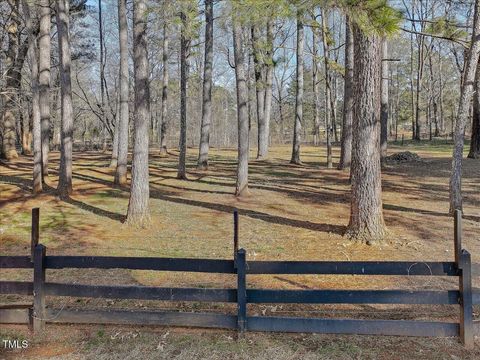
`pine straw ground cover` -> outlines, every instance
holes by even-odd
[[[41,242],[46,245],[48,254],[69,255],[160,256],[220,258],[232,258],[233,209],[238,207],[240,214],[240,246],[247,250],[247,259],[266,260],[385,260],[440,261],[453,259],[453,221],[448,215],[448,182],[451,148],[443,142],[429,144],[410,144],[390,147],[390,153],[408,150],[418,154],[423,161],[387,163],[383,171],[384,216],[391,235],[384,244],[370,246],[352,243],[342,236],[349,216],[349,194],[348,173],[325,168],[324,149],[305,146],[302,150],[303,167],[289,165],[290,146],[274,147],[268,161],[250,161],[250,195],[240,200],[234,197],[236,151],[232,149],[212,149],[209,171],[195,171],[197,149],[188,150],[188,181],[176,180],[177,151],[171,151],[168,157],[161,157],[153,150],[150,158],[152,226],[147,229],[131,229],[122,224],[128,201],[128,192],[112,186],[113,170],[108,168],[109,154],[90,152],[74,154],[74,193],[70,201],[64,203],[54,196],[59,154],[53,153],[52,172],[46,193],[34,199],[30,194],[31,158],[22,157],[14,163],[0,164],[0,254],[29,254],[30,209],[39,206],[41,210]],[[240,341],[233,341],[234,333],[215,331],[104,327],[69,327],[47,326],[51,329],[49,337],[35,341],[30,349],[14,356],[73,358],[103,358],[122,358],[127,354],[133,358],[190,358],[194,357],[225,358],[346,358],[438,358],[473,357],[479,354],[464,352],[455,339],[411,339],[386,337],[266,334],[248,334]],[[290,289],[450,289],[456,287],[455,279],[433,278],[338,276],[248,276],[248,287]],[[47,272],[49,281],[95,284],[138,284],[152,286],[231,287],[235,285],[235,276],[118,270],[66,270]],[[458,307],[358,306],[260,305],[248,307],[251,314],[367,318],[454,320],[458,315]],[[480,262],[480,164],[478,160],[464,159],[463,189],[465,198],[464,245],[472,254],[472,262]],[[47,303],[56,307],[101,308],[150,308],[234,312],[234,306],[221,304],[181,303],[65,298],[50,298]],[[31,280],[31,271],[6,270],[0,274],[2,280]],[[31,338],[21,327],[5,327],[0,337],[18,334]],[[0,297],[0,302],[28,300],[12,295]],[[480,279],[474,279],[474,286],[480,286]],[[126,334],[121,341],[114,334]],[[157,347],[167,332],[163,346]],[[339,161],[337,148],[333,159]]]

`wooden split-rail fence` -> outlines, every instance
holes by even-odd
[[[454,262],[363,261],[247,261],[245,249],[238,249],[238,212],[234,212],[234,255],[232,260],[214,259],[94,256],[53,256],[47,255],[45,246],[39,243],[39,209],[32,209],[32,229],[31,256],[0,256],[0,268],[33,269],[33,282],[0,281],[0,294],[33,295],[33,304],[16,305],[2,304],[0,308],[0,323],[12,323],[29,324],[35,333],[43,331],[46,323],[103,324],[130,324],[235,329],[241,332],[249,331],[302,332],[341,334],[458,337],[467,348],[474,347],[474,334],[480,334],[480,323],[473,321],[473,305],[480,305],[480,291],[472,289],[472,271],[475,276],[480,275],[480,265],[471,263],[470,253],[461,247],[461,211],[456,211],[454,218]],[[450,305],[459,307],[459,316],[457,322],[404,320],[376,320],[258,316],[250,316],[247,311],[247,305],[261,303],[326,304],[401,304]],[[382,276],[441,276],[458,278],[458,290],[285,290],[255,289],[247,287],[247,276],[256,274],[293,274]],[[87,285],[47,282],[45,270],[65,268],[121,269],[236,274],[237,286],[231,289],[197,288],[177,288],[133,286]],[[58,309],[47,307],[46,296],[205,302],[237,303],[237,314],[124,310],[88,310]]]

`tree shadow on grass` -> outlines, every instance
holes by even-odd
[[[62,199],[67,203],[73,205],[83,210],[85,210],[96,215],[108,218],[112,220],[122,222],[122,223],[125,221],[126,217],[125,215],[121,214],[90,205],[86,203],[72,198],[67,198],[69,199]]]
[[[62,201],[97,215],[109,218],[113,220],[123,222],[125,218],[125,215],[120,214],[96,207],[83,202],[72,198],[62,199]],[[32,182],[30,179],[26,179],[16,176],[12,176],[0,175],[0,182],[3,183],[13,185],[19,187],[23,191],[30,193],[32,192]],[[46,184],[43,184],[44,193],[49,193],[53,194],[56,193],[56,189]],[[0,202],[0,204],[10,202],[10,198],[8,200]]]
[[[440,212],[429,210],[412,208],[384,203],[383,208],[387,210],[396,211],[415,213],[426,215],[439,216],[453,218],[451,217],[453,216],[446,212]],[[480,216],[462,214],[464,219],[476,222],[480,222]]]
[[[250,218],[257,219],[267,222],[277,224],[289,226],[322,232],[329,232],[342,235],[346,227],[342,225],[319,223],[302,220],[287,218],[258,211],[247,209],[238,209],[239,215],[246,216]],[[174,196],[151,186],[150,189],[150,197],[159,200],[204,208],[232,214],[236,208],[233,206],[196,200],[190,199],[186,199]],[[96,208],[90,205],[74,200],[74,205],[81,206],[85,206],[87,210],[93,212],[98,210],[98,215],[105,216],[120,221],[124,220],[124,216],[116,213]],[[111,182],[82,174],[74,173],[74,178],[95,182],[108,186],[112,186]]]
[[[239,209],[233,206],[215,203],[211,203],[197,200],[179,198],[163,194],[158,189],[151,189],[150,192],[152,198],[186,205],[195,206],[231,214],[237,209],[239,214],[240,215],[250,217],[248,218],[256,219],[275,224],[290,226],[300,228],[322,232],[329,232],[342,235],[344,232],[346,227],[342,225],[319,223],[282,217],[254,210],[246,209]]]

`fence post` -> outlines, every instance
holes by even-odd
[[[34,333],[40,333],[44,329],[45,325],[46,312],[45,295],[45,262],[46,248],[43,244],[39,244],[35,247],[34,254],[34,270],[33,293],[34,298],[33,305],[33,325]]]
[[[31,243],[31,261],[33,264],[34,258],[34,251],[39,242],[39,217],[40,209],[38,208],[34,208],[33,207],[32,212]]]
[[[474,345],[473,323],[472,290],[471,267],[471,254],[466,250],[462,250],[460,257],[461,266],[459,282],[460,294],[460,338],[466,349],[473,349]]]
[[[237,253],[237,327],[239,332],[243,333],[246,329],[247,316],[247,312],[246,285],[246,253],[244,249],[239,249]]]
[[[462,211],[458,209],[457,208],[454,212],[454,250],[455,262],[457,266],[457,269],[461,269],[462,263],[461,265],[460,259],[462,248]]]
[[[238,211],[239,210],[235,209],[233,214],[234,222],[234,265],[236,269],[237,258],[239,238],[239,222]]]

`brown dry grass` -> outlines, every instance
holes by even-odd
[[[41,206],[41,240],[47,247],[49,254],[153,256],[232,258],[232,214],[234,207],[240,210],[240,245],[247,250],[247,258],[261,260],[405,260],[432,261],[453,259],[453,221],[448,215],[449,145],[410,145],[408,150],[418,152],[424,162],[390,165],[383,170],[384,216],[391,235],[384,244],[373,246],[350,243],[343,235],[349,212],[349,194],[348,173],[325,169],[324,149],[305,146],[302,150],[304,167],[288,165],[290,147],[274,147],[268,161],[250,161],[250,196],[241,200],[233,196],[235,177],[235,151],[231,149],[212,149],[210,170],[195,171],[196,149],[188,149],[189,181],[176,180],[177,152],[161,159],[155,150],[151,155],[151,198],[152,226],[147,229],[131,229],[122,223],[128,202],[128,191],[112,187],[113,171],[108,166],[108,155],[96,152],[76,153],[74,157],[74,193],[70,201],[64,202],[54,196],[58,155],[53,153],[52,172],[46,193],[35,198],[30,195],[31,158],[22,157],[14,163],[0,164],[0,254],[29,254],[30,208]],[[236,280],[230,276],[139,271],[99,270],[84,271],[49,271],[48,278],[57,281],[103,284],[135,284],[174,286],[231,287]],[[249,287],[289,288],[378,288],[454,288],[456,284],[446,279],[420,279],[381,277],[340,276],[251,276],[248,280]],[[456,318],[456,310],[445,308],[417,308],[412,316],[411,308],[335,306],[261,306],[250,309],[254,313],[307,314],[314,316],[415,318]],[[476,160],[465,159],[463,187],[465,199],[464,246],[473,254],[473,261],[480,262],[480,183],[480,164]],[[111,302],[103,300],[51,299],[52,303],[86,307],[173,307],[166,303],[129,301]],[[0,279],[22,280],[31,278],[31,271],[2,271]],[[361,338],[368,347],[368,337],[340,338],[339,343],[358,344],[362,357],[367,357]],[[179,304],[175,306],[190,309],[233,309],[203,304]],[[277,337],[262,334],[261,343],[276,343]],[[386,353],[375,353],[372,358],[382,358]],[[5,296],[3,300],[19,300],[14,296]],[[399,146],[389,151],[400,151]]]

